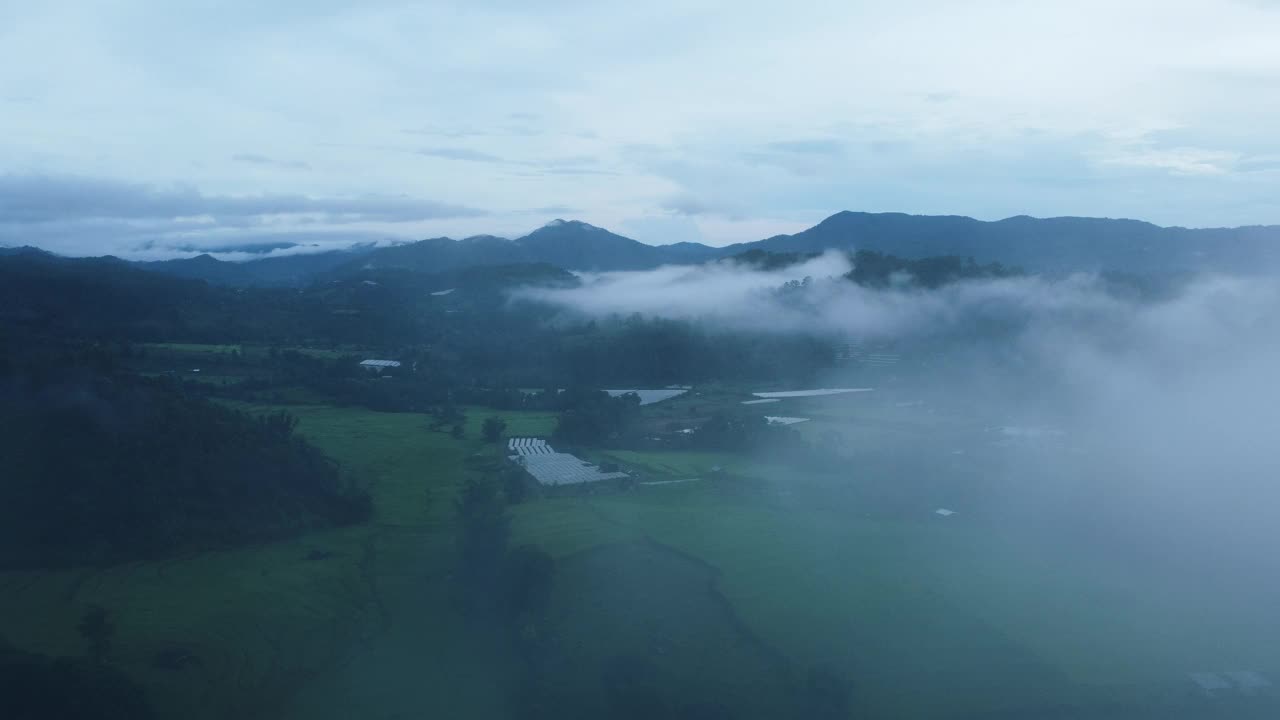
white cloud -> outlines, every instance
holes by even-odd
[[[1114,165],[1161,170],[1167,171],[1175,175],[1223,175],[1233,171],[1240,161],[1240,153],[1185,147],[1159,149],[1148,146],[1128,147],[1108,156],[1101,156],[1100,162]]]

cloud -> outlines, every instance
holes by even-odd
[[[560,166],[541,167],[538,173],[548,175],[577,176],[621,176],[624,174],[618,171],[586,167]]]
[[[841,277],[852,268],[846,254],[832,251],[811,260],[781,270],[763,271],[724,261],[692,266],[671,266],[649,271],[619,272],[582,275],[583,283],[576,288],[527,290],[522,295],[591,316],[627,315],[632,313],[713,323],[738,330],[765,332],[803,332],[880,341],[963,335],[980,326],[1024,327],[1049,317],[1067,317],[1101,326],[1121,307],[1094,276],[1081,275],[1053,281],[1034,276],[952,284],[928,293],[909,287],[888,290],[872,289],[853,284]],[[784,283],[808,277],[814,281],[801,292],[781,294],[777,291]]]
[[[581,209],[566,205],[548,205],[539,207],[531,208],[525,212],[535,214],[561,216],[575,215],[581,212]]]
[[[767,149],[775,152],[808,155],[818,155],[835,156],[842,155],[844,151],[844,144],[835,140],[812,139],[808,140],[779,141],[768,143]]]
[[[844,159],[846,152],[845,144],[837,140],[823,139],[776,141],[767,143],[760,149],[755,149],[742,153],[742,158],[747,164],[773,166],[784,169],[801,176],[813,176],[828,172],[839,161]]]
[[[471,217],[485,214],[477,209],[401,196],[313,197],[285,194],[269,194],[238,196],[206,195],[191,187],[163,189],[141,184],[80,176],[16,175],[0,175],[0,224],[16,224],[103,219],[136,220],[161,220],[207,216],[231,221],[277,215],[316,215],[330,222],[381,221],[397,222],[440,218]]]
[[[192,244],[180,244],[169,247],[157,248],[154,241],[148,241],[137,248],[144,251],[159,249],[186,253],[197,252],[214,254],[233,253],[246,253],[252,255],[263,255],[294,248],[300,247],[299,243],[290,241],[272,240],[263,242],[241,241],[228,244],[204,246]]]
[[[678,215],[695,216],[709,214],[717,212],[716,208],[690,195],[683,194],[666,198],[659,204],[662,209]]]
[[[288,170],[304,170],[308,171],[312,169],[311,164],[301,161],[291,161],[277,160],[263,155],[250,153],[241,153],[232,156],[232,160],[239,163],[262,166],[275,167]]]
[[[404,196],[310,196],[295,194],[228,195],[206,194],[191,186],[161,187],[93,177],[0,174],[0,245],[32,245],[72,255],[113,254],[130,257],[171,257],[199,249],[286,243],[310,245],[308,238],[318,238],[325,248],[408,235],[421,237],[423,223],[466,222],[488,216],[482,210]]]
[[[1136,147],[1121,150],[1113,154],[1103,156],[1100,161],[1105,164],[1129,167],[1167,171],[1173,175],[1190,176],[1205,176],[1224,175],[1234,171],[1241,158],[1240,153],[1189,147],[1178,147],[1165,149],[1153,147]]]
[[[469,149],[459,148],[447,148],[441,147],[421,149],[415,152],[421,155],[446,159],[472,162],[493,163],[501,163],[506,162],[503,158],[487,153]]]
[[[830,253],[817,259],[783,270],[768,272],[746,270],[729,261],[692,266],[669,266],[650,271],[622,272],[582,275],[582,286],[571,289],[539,289],[521,291],[524,297],[562,306],[588,315],[601,316],[637,313],[653,316],[716,321],[736,328],[796,327],[801,323],[789,315],[793,312],[775,302],[774,290],[788,280],[810,276],[825,277],[839,275],[851,269],[846,258],[839,253]]]

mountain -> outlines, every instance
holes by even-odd
[[[719,256],[719,250],[705,246],[691,243],[683,243],[678,246],[654,246],[621,236],[604,229],[578,221],[556,220],[513,242],[521,249],[539,261],[575,270],[603,271],[648,269],[662,264],[678,262],[700,262]]]
[[[379,249],[360,259],[346,264],[339,270],[370,269],[404,269],[425,272],[443,272],[470,266],[524,263],[545,263],[572,270],[595,271],[648,269],[666,263],[689,263],[700,262],[720,256],[720,250],[692,243],[663,246],[649,245],[583,222],[557,219],[522,237],[512,240],[486,235],[457,240],[437,238]]]
[[[277,256],[238,262],[221,261],[206,253],[191,258],[135,263],[138,267],[180,277],[204,280],[212,284],[243,287],[252,286],[294,286],[305,285],[321,274],[348,263],[373,251],[373,245],[358,245],[345,249],[318,253]]]
[[[40,250],[0,255],[0,324],[12,331],[74,335],[87,338],[162,336],[161,329],[172,326],[175,315],[194,308],[190,317],[215,315],[220,311],[219,294],[228,292],[197,281],[143,270],[130,263],[110,256],[97,258],[63,258]]]
[[[52,256],[53,254],[41,249],[30,246],[8,247],[0,247],[0,257],[29,255],[36,256]]]
[[[469,267],[530,262],[530,258],[510,240],[490,235],[480,235],[458,240],[446,237],[432,238],[414,242],[378,248],[361,257],[349,260],[333,268],[334,274],[342,275],[361,270],[408,270],[417,272],[434,273]]]
[[[1039,219],[1021,215],[990,223],[963,216],[917,216],[895,213],[842,212],[835,214],[803,232],[723,248],[736,254],[753,248],[773,252],[814,252],[830,249],[868,249],[911,259],[952,255],[1019,266],[1036,271],[1061,272],[1105,270],[1141,273],[1161,273],[1206,270],[1244,271],[1280,262],[1280,226],[1203,229],[1164,227],[1135,220],[1069,217]]]
[[[844,211],[802,232],[717,248],[689,242],[651,246],[580,221],[556,220],[514,241],[485,234],[459,240],[443,237],[384,247],[363,246],[318,254],[280,256],[234,263],[204,255],[186,259],[138,264],[144,268],[222,285],[301,286],[322,277],[343,277],[362,270],[403,270],[438,273],[479,266],[544,263],[575,271],[643,270],[666,264],[694,264],[754,251],[807,254],[827,250],[871,250],[909,259],[945,256],[971,257],[980,263],[997,262],[1038,272],[1113,271],[1141,274],[1166,274],[1200,270],[1245,271],[1280,265],[1280,226],[1204,229],[1165,227],[1135,220],[1069,217],[1039,219],[1022,216],[991,222],[960,216],[928,216]]]

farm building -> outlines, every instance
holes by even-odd
[[[401,365],[400,361],[375,359],[367,359],[360,362],[360,366],[367,370],[380,373],[390,368],[399,368]]]
[[[599,467],[567,453],[558,453],[542,439],[534,438],[511,438],[508,442],[508,449],[512,453],[509,457],[523,468],[543,486],[554,486],[575,485],[627,478],[628,474],[620,472],[602,472]]]

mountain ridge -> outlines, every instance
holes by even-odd
[[[966,216],[841,211],[800,232],[718,247],[688,242],[654,246],[581,221],[556,219],[515,240],[484,234],[459,239],[440,237],[379,247],[366,244],[327,252],[266,257],[239,262],[222,261],[206,253],[189,258],[135,264],[146,269],[228,285],[300,285],[324,276],[373,269],[397,269],[421,272],[441,272],[476,266],[544,262],[575,271],[647,270],[665,264],[696,264],[755,250],[782,253],[867,249],[911,259],[951,255],[1018,266],[1040,272],[1112,271],[1150,273],[1171,273],[1201,270],[1242,271],[1280,264],[1280,226],[1255,225],[1230,228],[1165,227],[1135,219],[1064,216],[1045,218],[1020,215],[987,222]]]

